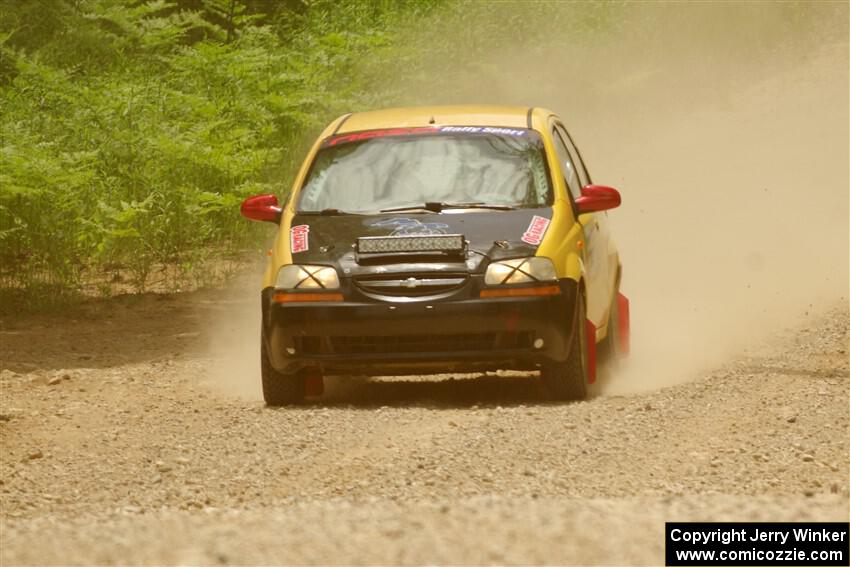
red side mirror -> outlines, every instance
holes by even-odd
[[[248,219],[258,221],[279,222],[282,210],[275,195],[268,194],[249,197],[242,202],[241,207],[241,214]]]
[[[601,211],[616,208],[621,204],[621,197],[619,193],[616,189],[610,187],[598,185],[588,185],[581,189],[581,196],[575,200],[579,214]]]

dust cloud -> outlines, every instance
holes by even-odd
[[[537,31],[553,39],[540,46],[502,46],[464,82],[453,72],[453,86],[440,85],[433,102],[470,102],[543,106],[560,114],[577,143],[596,183],[617,187],[623,194],[623,207],[609,213],[624,267],[623,291],[631,298],[634,355],[605,386],[608,393],[640,391],[683,381],[768,338],[777,328],[800,325],[810,316],[847,301],[850,257],[848,210],[850,156],[848,120],[848,4],[688,3],[675,4],[637,3],[624,8],[603,31],[564,39],[571,21],[584,18],[582,4],[561,3],[551,15],[554,25]],[[540,8],[532,3],[507,3],[495,17]]]
[[[850,252],[848,213],[850,155],[848,115],[848,4],[631,4],[603,31],[569,38],[555,24],[570,21],[572,12],[586,9],[579,3],[562,3],[553,24],[538,34],[553,41],[508,42],[486,53],[475,52],[473,61],[438,59],[424,76],[430,87],[413,78],[396,79],[409,104],[479,103],[545,106],[560,114],[577,142],[595,182],[620,188],[624,206],[609,213],[624,267],[623,291],[632,299],[633,357],[606,384],[604,392],[618,394],[651,389],[687,380],[768,338],[777,328],[798,325],[835,304],[847,304]],[[258,315],[227,322],[225,385],[256,397]],[[503,3],[489,12],[492,19],[537,9],[534,3]],[[444,51],[451,51],[452,34],[443,34]]]
[[[832,44],[808,43],[820,22],[778,42],[768,40],[777,23],[769,7],[744,10],[702,5],[659,17],[657,34],[646,52],[637,48],[646,38],[625,38],[614,55],[620,65],[596,61],[585,70],[598,87],[588,100],[556,92],[546,93],[544,103],[560,110],[573,127],[598,182],[622,188],[625,207],[610,213],[624,262],[624,291],[632,298],[634,357],[621,375],[610,381],[609,392],[639,391],[684,380],[769,337],[777,327],[797,325],[847,298],[848,288],[848,73],[847,14],[844,10],[844,34]],[[731,33],[721,25],[709,27],[720,20],[737,22]],[[757,47],[768,43],[767,54]]]
[[[260,298],[262,266],[254,257],[245,270],[245,275],[236,279],[227,293],[228,300],[222,302],[218,313],[209,320],[209,353],[210,363],[205,382],[209,386],[226,395],[245,400],[262,400],[260,376],[260,343],[261,311]]]

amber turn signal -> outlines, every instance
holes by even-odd
[[[343,295],[339,293],[292,293],[281,292],[273,294],[272,301],[277,303],[296,302],[340,302],[344,300]]]
[[[548,285],[546,286],[540,286],[513,288],[509,287],[488,289],[481,290],[480,297],[485,298],[505,297],[544,296],[559,295],[561,292],[559,285]]]

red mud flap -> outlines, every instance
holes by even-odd
[[[310,397],[320,397],[324,392],[323,375],[316,373],[318,374],[310,374],[306,377],[305,386],[305,396]]]
[[[588,366],[587,371],[588,379],[588,383],[594,383],[596,379],[596,326],[587,318],[586,322],[587,356]]]
[[[620,355],[624,357],[629,355],[630,349],[630,323],[629,302],[628,298],[619,292],[617,297],[618,307],[618,316],[619,336],[620,342],[619,349]]]

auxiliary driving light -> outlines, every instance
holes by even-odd
[[[357,239],[357,252],[364,254],[377,253],[441,252],[461,252],[465,250],[465,240],[463,235],[456,234],[440,235],[400,236],[370,237],[361,237]]]

